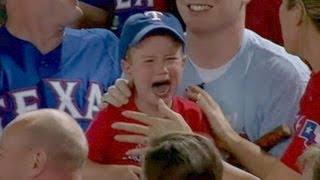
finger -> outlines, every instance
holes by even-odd
[[[115,85],[121,92],[121,94],[122,92],[124,96],[128,98],[129,97],[131,97],[131,92],[130,88],[134,85],[133,84],[132,82],[125,79],[117,79],[115,83]]]
[[[151,125],[155,123],[152,121],[156,121],[158,118],[150,116],[146,114],[141,112],[131,111],[124,111],[123,110],[122,115],[128,118],[133,119],[137,121],[147,125]]]
[[[122,130],[133,133],[141,134],[146,135],[148,135],[149,128],[147,126],[133,123],[119,122],[115,122],[117,123],[113,123],[111,126],[113,129]]]
[[[114,98],[120,102],[122,105],[123,103],[123,105],[128,103],[129,99],[119,88],[119,87],[114,86],[110,86],[108,89],[107,95],[108,94],[109,94]]]
[[[132,165],[131,168],[132,171],[137,174],[141,174],[142,170],[142,168],[141,167]]]
[[[135,149],[128,150],[126,153],[126,155],[143,155],[147,152],[148,148],[146,147],[143,148]]]
[[[212,110],[213,110],[211,106],[207,100],[206,101],[202,94],[198,94],[197,97],[197,103],[203,112],[208,116],[210,115]]]
[[[197,93],[193,91],[192,91],[188,88],[186,92],[185,93],[187,99],[188,97],[188,99],[193,101],[196,102],[197,100],[197,95],[200,93]]]
[[[158,102],[158,107],[160,111],[164,116],[165,114],[165,117],[173,120],[177,120],[180,121],[182,117],[181,116],[181,115],[177,113],[172,110],[166,105],[162,99],[159,99]]]
[[[109,93],[105,93],[103,97],[102,98],[102,103],[105,104],[110,104],[116,107],[121,107],[123,105],[119,100]]]
[[[142,174],[142,168],[137,166],[133,166],[131,167],[132,179],[135,180],[140,180],[140,177],[143,177],[141,176]]]
[[[98,107],[100,111],[104,109],[108,106],[108,103],[102,101],[102,102],[98,104]]]
[[[213,106],[214,108],[218,108],[216,107],[219,106],[211,95],[209,95],[206,91],[202,89],[197,86],[192,86],[194,85],[188,87],[188,89],[194,93],[199,94],[201,94],[204,99],[204,100],[208,101],[209,105]]]
[[[129,172],[129,176],[128,180],[140,180],[140,179],[139,175],[135,173],[132,171]]]
[[[114,136],[114,139],[119,142],[127,143],[142,144],[146,144],[147,140],[147,137],[142,135],[118,135]]]

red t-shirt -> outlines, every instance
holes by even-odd
[[[248,5],[246,9],[246,28],[250,29],[257,33],[263,37],[281,45],[283,44],[280,22],[279,17],[279,8],[281,4],[281,0],[252,0]]]
[[[295,124],[295,134],[292,141],[285,152],[281,160],[289,167],[298,172],[300,172],[298,167],[296,163],[298,158],[303,152],[306,148],[315,143],[320,144],[320,72],[316,74],[312,74],[309,82],[305,92],[300,102],[300,111],[297,118],[297,122]]]
[[[89,147],[89,159],[96,162],[103,164],[133,165],[140,165],[140,157],[136,156],[129,156],[125,155],[125,152],[131,149],[141,147],[141,145],[125,143],[121,143],[114,140],[114,135],[122,133],[128,134],[130,133],[112,129],[111,126],[114,122],[131,122],[138,123],[137,121],[127,118],[121,115],[121,112],[128,110],[138,111],[138,110],[134,101],[132,97],[128,104],[122,107],[118,108],[110,105],[105,109],[97,114],[96,118],[91,124],[89,128],[86,133],[88,141]],[[203,133],[209,136],[211,131],[208,122],[198,106],[193,102],[184,99],[179,97],[174,97],[172,109],[176,112],[181,114],[194,132]]]

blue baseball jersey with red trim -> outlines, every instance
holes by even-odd
[[[68,28],[65,29],[62,43],[50,52],[43,54],[31,43],[15,37],[9,33],[5,27],[0,27],[0,118],[3,128],[18,115],[24,112],[44,108],[56,108],[67,112],[79,122],[83,129],[87,127],[97,111],[103,91],[109,86],[113,84],[116,79],[121,76],[121,72],[120,63],[117,57],[118,39],[114,34],[107,30],[99,29],[76,30]]]

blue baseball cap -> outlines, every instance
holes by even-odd
[[[184,32],[181,24],[177,18],[173,15],[169,13],[164,13],[156,11],[145,11],[147,12],[135,14],[129,17],[125,23],[123,27],[122,32],[120,37],[119,50],[119,55],[118,53],[120,59],[124,59],[128,49],[134,46],[140,42],[148,33],[155,30],[160,29],[168,30],[169,32],[183,43],[184,46],[185,42],[184,37]]]

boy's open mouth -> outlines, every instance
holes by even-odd
[[[163,81],[159,81],[152,83],[152,89],[155,94],[160,97],[164,97],[169,93],[170,89],[170,84],[171,84],[169,80],[161,80]]]

